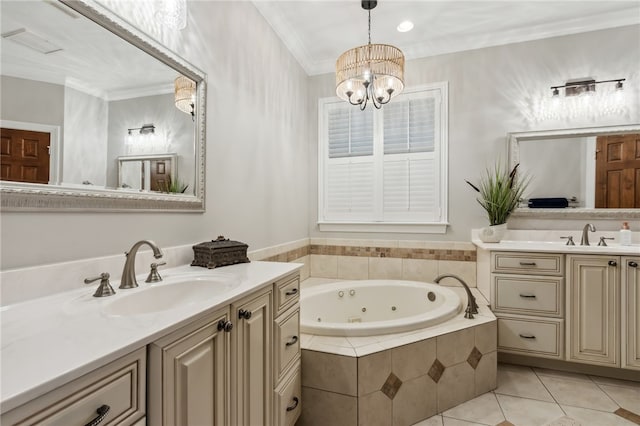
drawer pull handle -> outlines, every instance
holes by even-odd
[[[86,426],[95,426],[101,423],[106,417],[111,407],[107,405],[103,405],[98,408],[97,407],[96,413],[99,414],[95,418],[85,425]]]
[[[633,261],[629,261],[628,264],[628,266],[633,267],[634,267],[634,268],[638,266],[638,264],[637,263]]]
[[[523,261],[519,262],[521,266],[536,266],[536,262],[521,262]]]
[[[522,298],[528,298],[535,299],[536,297],[536,295],[530,294],[520,294],[519,296]]]
[[[535,335],[525,334],[519,334],[520,337],[526,339],[534,339],[536,338]]]
[[[289,406],[286,407],[286,411],[288,412],[292,411],[296,409],[299,403],[299,399],[297,397],[293,397],[292,399],[293,401],[293,405]]]
[[[252,312],[247,310],[241,309],[240,309],[238,313],[239,318],[243,318],[247,320],[251,318],[252,316]]]
[[[292,296],[298,293],[298,289],[296,288],[294,288],[286,292],[285,293],[286,296]]]
[[[610,266],[614,266],[613,267],[617,266],[617,262],[616,261],[610,260],[609,262],[608,260],[608,265]]]
[[[298,336],[296,336],[294,335],[291,339],[290,341],[286,342],[286,344],[284,344],[288,347],[293,345],[297,343],[298,341]]]

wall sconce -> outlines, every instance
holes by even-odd
[[[195,101],[196,83],[187,77],[181,75],[174,80],[174,90],[175,106],[180,110],[191,115],[193,120],[195,116]]]
[[[551,87],[552,91],[552,96],[556,97],[559,96],[559,89],[564,88],[565,90],[565,96],[574,96],[591,93],[596,91],[596,85],[604,83],[616,83],[615,88],[617,90],[623,90],[623,83],[621,83],[627,79],[623,78],[621,79],[617,79],[598,81],[591,79],[587,79],[567,82],[565,85]]]
[[[155,126],[152,124],[144,124],[142,127],[138,128],[129,128],[128,131],[128,135],[131,136],[133,131],[138,130],[140,135],[153,134],[155,133]]]

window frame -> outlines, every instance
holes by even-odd
[[[319,98],[318,103],[318,199],[317,224],[321,232],[338,232],[409,233],[442,234],[446,233],[448,222],[448,82],[444,81],[417,86],[408,88],[394,100],[401,100],[407,97],[412,97],[422,92],[440,90],[440,117],[439,122],[440,137],[438,141],[434,141],[434,153],[439,162],[439,194],[440,220],[436,222],[430,221],[400,222],[380,221],[326,220],[324,212],[325,208],[325,171],[328,166],[327,113],[327,108],[334,104],[345,102],[337,97]],[[374,119],[374,147],[373,160],[376,164],[376,170],[383,165],[384,153],[378,154],[375,139],[379,135],[384,134],[383,119]],[[376,198],[382,198],[382,192],[376,194]],[[382,173],[379,173],[377,178],[382,180]],[[346,157],[352,160],[358,157]]]

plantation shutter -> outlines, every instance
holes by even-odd
[[[327,116],[327,138],[328,142],[325,187],[325,219],[330,220],[358,220],[363,221],[372,220],[375,207],[375,175],[373,155],[374,149],[374,137],[373,114],[371,110],[362,111],[349,105],[339,104],[329,109]]]
[[[440,220],[439,168],[436,158],[435,140],[439,137],[439,91],[429,91],[429,97],[411,98],[386,105],[384,111],[383,202],[383,221],[401,222],[405,221],[434,222]]]

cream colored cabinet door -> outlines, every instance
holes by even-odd
[[[620,343],[619,319],[620,311],[619,305],[620,295],[620,258],[615,256],[583,256],[573,255],[567,257],[567,323],[566,327],[567,347],[567,360],[577,362],[620,367],[619,347]]]
[[[272,288],[261,292],[232,304],[231,313],[235,325],[232,335],[232,411],[231,424],[235,426],[268,426],[272,425],[273,387],[273,378],[272,355],[273,348],[272,335],[273,322],[272,301]]]
[[[640,257],[622,257],[622,334],[623,338],[622,347],[622,367],[632,369],[640,370],[640,266]]]
[[[231,326],[229,320],[229,310],[226,308],[182,328],[149,345],[149,380],[148,425],[178,426],[201,425],[229,425],[230,361],[229,355]]]

